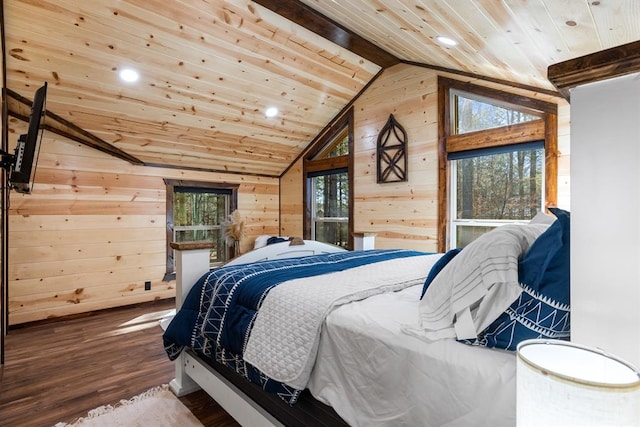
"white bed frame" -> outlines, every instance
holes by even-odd
[[[175,370],[175,377],[170,383],[170,389],[178,396],[182,396],[202,388],[237,421],[243,426],[283,426],[280,422],[239,389],[190,351],[183,351],[176,361]],[[204,274],[210,270],[210,254],[211,242],[192,242],[190,243],[172,243],[171,247],[175,250],[176,272],[176,310],[181,307],[184,299],[195,282]],[[288,241],[259,248],[232,260],[226,265],[235,265],[265,260],[288,258],[327,253],[344,252],[343,248],[337,246],[309,240],[305,240],[303,245],[291,245]],[[364,245],[360,243],[358,249],[373,248],[373,240],[368,240]]]

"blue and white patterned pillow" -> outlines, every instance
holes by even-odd
[[[526,339],[539,338],[570,339],[570,212],[555,208],[549,208],[557,219],[531,246],[519,263],[519,279],[523,292],[517,300],[474,340],[461,340],[466,343],[515,351],[518,343]]]

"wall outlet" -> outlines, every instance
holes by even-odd
[[[145,291],[147,291],[151,290],[151,282],[149,281],[145,281]]]

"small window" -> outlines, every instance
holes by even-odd
[[[222,225],[228,215],[231,191],[227,190],[212,190],[184,187],[177,187],[174,192],[174,203],[173,242],[210,241],[214,242],[214,247],[211,251],[211,265],[226,262],[226,255]]]
[[[223,184],[219,184],[185,181],[165,180],[167,187],[167,275],[175,274],[174,253],[168,243],[175,242],[208,241],[213,242],[210,257],[210,263],[212,267],[222,264],[232,257],[232,249],[225,244],[224,231],[221,226],[237,205],[237,185],[231,186]]]
[[[471,132],[490,129],[505,126],[538,120],[542,118],[541,113],[529,113],[500,102],[496,100],[491,100],[478,96],[457,91],[451,91],[455,108],[453,116],[453,130],[452,134],[463,134]]]
[[[332,139],[333,140],[329,143],[313,157],[313,160],[316,160],[328,158],[334,158],[342,156],[345,156],[349,154],[349,136],[348,127],[346,126]]]

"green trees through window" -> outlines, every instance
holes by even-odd
[[[349,232],[348,228],[349,206],[349,181],[347,172],[340,173],[330,173],[312,178],[312,186],[315,190],[314,205],[314,228],[313,238],[320,241],[332,243],[346,248],[348,244]]]
[[[446,201],[438,205],[446,210],[446,215],[439,217],[439,224],[445,224],[448,237],[447,247],[464,247],[480,235],[496,227],[512,222],[528,221],[545,208],[548,179],[556,179],[555,165],[547,162],[547,147],[556,148],[556,122],[557,109],[555,105],[462,82],[441,78],[439,82],[439,89],[443,95],[440,111],[444,126],[440,128],[444,142],[440,156],[442,167],[441,181],[446,184],[439,189],[440,199]],[[547,167],[551,167],[552,178],[547,175]],[[441,218],[448,218],[446,224]]]
[[[351,218],[352,194],[351,171],[352,156],[351,152],[353,129],[352,130],[353,113],[352,108],[337,121],[327,134],[316,143],[304,161],[305,189],[305,237],[351,249],[352,243],[351,231],[352,223]]]
[[[454,98],[455,111],[454,118],[454,134],[462,134],[470,132],[489,129],[537,120],[541,118],[541,114],[532,114],[505,106],[499,105],[497,100],[485,100],[479,96],[477,100],[470,95],[455,91],[451,91]]]
[[[544,157],[543,148],[525,150],[461,159],[456,161],[456,190],[457,217],[463,219],[529,220],[540,210],[542,203],[542,174],[543,168],[542,161]]]
[[[452,231],[455,247],[463,247],[482,234],[504,223],[530,220],[543,206],[543,170],[544,149],[541,143],[539,148],[527,150],[518,150],[495,154],[481,155],[452,161],[451,172],[456,179],[452,184],[454,197],[452,201]]]
[[[206,241],[214,243],[210,255],[211,266],[218,265],[227,261],[233,255],[233,249],[225,244],[223,225],[228,216],[237,206],[237,198],[238,184],[233,184],[165,179],[166,189],[167,245],[167,263],[165,280],[171,280],[175,274],[174,251],[170,246],[170,242],[179,242]]]
[[[229,194],[220,194],[216,192],[209,192],[199,189],[179,188],[174,192],[174,219],[173,236],[175,242],[204,241],[211,241],[215,243],[211,253],[211,263],[226,261],[226,254],[222,224],[225,220],[229,211]]]

